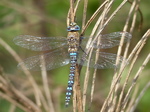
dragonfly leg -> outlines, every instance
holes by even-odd
[[[87,54],[80,45],[79,47],[83,53],[87,56]]]

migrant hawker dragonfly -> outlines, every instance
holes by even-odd
[[[74,78],[76,67],[75,69],[76,63],[86,67],[87,63],[89,54],[86,54],[84,58],[84,63],[80,62],[82,55],[86,53],[84,51],[80,49],[80,47],[85,46],[88,38],[86,37],[83,38],[81,43],[80,44],[81,40],[79,33],[77,32],[81,29],[80,28],[76,23],[71,23],[69,27],[67,28],[68,34],[67,38],[65,37],[39,37],[27,35],[23,35],[17,36],[14,40],[15,44],[25,48],[28,49],[35,51],[44,51],[53,50],[49,52],[41,55],[39,55],[33,56],[26,59],[17,66],[21,69],[21,65],[25,65],[25,67],[29,70],[38,70],[42,69],[41,56],[43,56],[44,57],[46,70],[50,70],[66,65],[70,63],[70,70],[68,84],[66,95],[66,101],[65,105],[68,107],[73,88]],[[132,37],[130,33],[126,32],[114,32],[112,33],[103,35],[99,35],[101,38],[100,43],[98,43],[98,40],[95,40],[92,45],[88,45],[89,47],[103,49],[111,48],[115,46],[119,45],[122,35],[125,35],[124,42],[127,42]],[[117,56],[116,54],[109,53],[103,52],[97,52],[93,51],[90,61],[90,63],[89,67],[91,67],[99,69],[112,68],[116,68],[118,65],[115,64]],[[99,53],[99,58],[95,64],[95,53]],[[121,63],[123,59],[122,56],[119,60],[119,63]],[[78,51],[81,50],[81,52]]]

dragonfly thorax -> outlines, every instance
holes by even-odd
[[[68,32],[67,41],[68,39],[68,43],[69,49],[68,47],[68,52],[77,52],[79,47],[79,41],[80,41],[79,37],[80,39],[79,34],[78,32]]]
[[[68,41],[73,43],[74,42],[78,41],[77,40],[75,37],[75,35],[71,35],[69,36],[68,37]]]

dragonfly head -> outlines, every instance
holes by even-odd
[[[67,27],[67,31],[79,31],[80,29],[80,27],[75,23],[69,23],[71,24]]]

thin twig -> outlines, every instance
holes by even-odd
[[[126,4],[127,0],[124,0],[117,8],[110,16],[104,24],[102,28],[100,30],[96,37],[101,34],[101,33],[106,26],[107,24],[108,26],[108,24],[115,16],[120,9]]]
[[[89,97],[91,97],[88,109],[90,111],[93,98],[94,93],[95,81],[96,77],[97,69],[94,69],[94,71],[92,81],[91,92],[91,96]],[[105,20],[105,18],[106,16],[109,11],[107,11],[111,8],[109,6],[108,10],[107,8],[104,8],[104,10],[98,21],[99,21],[99,25],[100,23],[99,28],[100,30],[103,25]],[[96,52],[95,61],[95,65],[98,61],[99,57],[100,53],[99,55],[100,49],[97,49]],[[98,43],[102,42],[101,41],[101,36],[99,36],[97,44]],[[92,53],[93,49],[92,48],[90,53]],[[104,6],[106,7],[109,5]]]
[[[55,112],[54,107],[52,102],[51,93],[49,87],[47,74],[45,65],[45,61],[43,55],[41,55],[41,65],[44,65],[42,66],[41,67],[42,70],[41,71],[43,83],[44,90],[46,98],[48,105],[47,111],[50,112]]]
[[[83,92],[83,111],[85,112],[86,104],[86,99],[87,95],[86,97],[87,90],[89,79],[90,72],[89,68],[87,67],[84,79]],[[90,58],[92,54],[90,53],[92,52],[90,52],[87,64],[87,66],[89,66],[90,62]]]
[[[74,0],[70,0],[70,22],[73,23],[75,19],[74,10]]]
[[[74,10],[74,15],[76,15],[77,10],[79,6],[79,4],[81,0],[77,0]]]
[[[88,0],[84,0],[84,6],[83,10],[82,23],[82,31],[85,26],[86,18],[87,8],[88,4]]]
[[[143,70],[150,59],[150,53],[149,53],[145,60],[137,72],[130,87],[127,93],[123,102],[123,110],[124,110],[127,104],[128,99],[129,101],[129,97],[131,93],[131,92],[133,89],[133,88],[136,84],[137,80],[139,77],[142,71]]]
[[[22,109],[27,112],[28,112],[28,109],[23,106],[17,102],[13,99],[9,97],[9,96],[5,94],[0,92],[0,96],[8,101]]]
[[[135,1],[135,3],[134,1],[131,7],[128,15],[126,21],[123,31],[127,31],[127,30],[129,26],[129,21],[131,17],[132,13],[134,10],[136,4],[136,0]],[[120,44],[118,50],[117,56],[118,54],[118,56],[121,55],[123,45],[124,41],[124,37],[125,39],[124,35],[123,38],[121,38]],[[126,45],[124,53],[124,57],[122,58],[126,59],[127,56],[130,43],[130,41],[128,41]],[[118,102],[116,112],[119,112],[120,111],[121,101],[123,96],[124,90],[122,92],[122,98],[121,96]],[[126,61],[122,62],[122,64],[126,63],[124,62]],[[117,62],[119,59],[120,58],[117,58]],[[118,85],[120,85],[119,82]],[[117,90],[119,89],[117,88],[116,88]],[[117,75],[119,74],[114,74]],[[121,67],[120,69],[122,69]],[[117,77],[116,75],[115,77]],[[121,66],[122,68],[122,65]]]
[[[11,104],[9,112],[15,112],[16,108],[16,106],[12,104]]]
[[[40,108],[29,99],[21,93],[21,92],[14,88],[12,84],[11,84],[7,81],[4,82],[5,78],[4,79],[1,75],[0,77],[0,81],[1,83],[0,87],[1,89],[4,93],[5,94],[7,94],[5,97],[2,92],[1,93],[3,94],[0,94],[9,101],[12,102],[13,100],[14,104],[15,104],[23,109],[24,109],[26,108],[29,112],[32,111],[30,112],[34,111],[41,112]]]
[[[133,104],[129,112],[134,112],[139,102],[144,95],[147,89],[150,88],[150,80],[145,87],[144,87],[135,101],[134,106]]]
[[[84,35],[84,33],[87,28],[95,18],[99,13],[101,11],[102,7],[104,7],[108,1],[109,0],[107,0],[102,3],[104,4],[101,4],[101,5],[94,13],[91,17],[87,22],[86,25],[82,25],[82,28],[81,35]]]
[[[138,8],[139,10],[140,0],[138,0],[136,4],[135,9],[133,16],[132,22],[130,30],[130,33],[132,33],[135,27],[136,20],[137,16]]]
[[[76,112],[77,110],[77,90],[76,89],[73,89],[73,112]],[[77,83],[76,79],[77,81],[76,76],[75,74],[75,81],[73,87],[74,88],[76,88],[77,84]]]
[[[143,23],[143,15],[138,5],[139,4],[141,0],[137,0],[138,4],[137,5],[137,9],[136,9],[139,13],[141,18],[140,19],[140,23],[138,29],[140,31],[142,27]],[[132,4],[132,1],[128,0],[129,3]]]
[[[150,34],[150,28],[144,35],[141,39],[137,44],[130,54],[128,58],[127,57],[127,62],[130,62],[132,58],[137,50],[138,48],[139,50],[139,47],[143,44],[145,44],[145,42],[147,39],[147,38]],[[109,93],[103,105],[101,112],[105,111],[103,110],[106,109],[106,107],[108,100],[109,99],[111,95],[118,80],[119,80],[124,69],[127,64],[128,63],[125,63],[122,68],[122,69],[119,74],[116,78],[116,81],[114,83],[112,88],[111,88]]]
[[[75,85],[76,95],[77,101],[76,101],[78,109],[79,112],[85,112],[83,110],[82,103],[82,99],[80,85],[80,75],[78,69],[78,67],[75,68],[77,68],[76,71],[75,81]],[[77,66],[77,65],[76,64],[76,66]]]
[[[139,86],[139,85],[138,82],[134,90],[129,102],[126,110],[125,111],[125,112],[129,112],[129,111],[134,103],[137,95],[138,94]],[[122,112],[124,112],[124,110],[119,111]]]
[[[40,92],[39,94],[40,91],[34,79],[29,71],[27,70],[25,70],[27,69],[23,66],[22,65],[23,71],[28,78],[30,82],[34,89],[34,92],[33,90],[37,104],[38,105],[40,106],[41,105],[40,96]],[[13,57],[17,62],[21,62],[22,60],[21,59],[15,51],[1,38],[0,39],[0,43]]]

